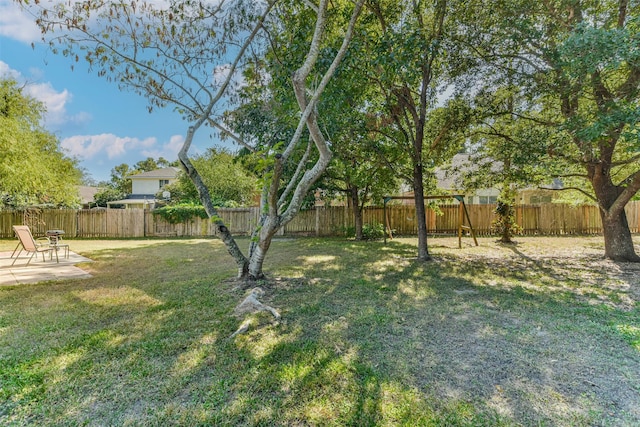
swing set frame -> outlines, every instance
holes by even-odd
[[[463,231],[469,231],[474,240],[475,246],[478,246],[478,242],[469,215],[464,199],[464,195],[455,194],[457,195],[441,195],[437,196],[433,195],[424,196],[424,200],[437,200],[454,199],[459,202],[458,229],[458,247],[462,249],[462,237]],[[387,205],[389,201],[396,200],[414,200],[414,197],[410,196],[385,196],[383,200],[384,201],[383,208],[384,206],[383,214],[385,227],[384,240],[385,245],[387,241],[387,232],[391,240],[393,238],[391,228],[389,222],[389,218],[387,214]],[[464,224],[466,218],[468,225]]]

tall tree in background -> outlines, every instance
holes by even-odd
[[[170,162],[162,157],[155,159],[151,157],[147,157],[147,159],[139,161],[135,164],[133,168],[135,173],[147,172],[172,166],[178,166],[177,162]]]
[[[381,105],[380,94],[371,84],[369,77],[371,70],[369,45],[363,35],[376,23],[375,18],[370,13],[360,19],[358,35],[352,41],[348,56],[342,63],[337,72],[338,76],[327,89],[326,95],[319,107],[323,127],[330,136],[334,158],[320,184],[325,196],[329,198],[338,195],[345,198],[353,216],[355,240],[363,240],[363,210],[370,203],[379,204],[385,195],[396,192],[401,178],[395,176],[395,171],[387,165],[379,147],[384,144],[384,137],[370,128],[372,115],[376,114],[371,111]]]
[[[524,0],[513,4],[508,8],[495,8],[494,13],[500,18],[490,37],[484,37],[489,43],[479,45],[485,56],[490,57],[496,71],[505,70],[521,78],[517,81],[555,120],[551,125],[562,131],[562,137],[551,140],[547,151],[552,155],[581,168],[580,177],[588,182],[592,189],[593,199],[598,203],[604,230],[605,256],[614,260],[640,262],[640,258],[635,252],[625,212],[625,206],[640,189],[640,141],[638,137],[640,118],[640,5],[626,0],[612,0],[596,2],[584,0],[561,0],[541,2]]]
[[[363,133],[355,134],[350,137],[346,134],[342,138],[336,135],[337,139],[333,146],[336,155],[321,184],[322,188],[328,192],[327,196],[338,194],[345,198],[348,206],[353,214],[354,236],[356,240],[363,240],[363,210],[368,205],[379,205],[384,196],[397,191],[399,180],[392,169],[386,166],[383,159],[379,159],[379,154],[372,146],[376,142],[371,140],[372,136],[363,129]]]
[[[247,206],[254,202],[257,191],[257,180],[247,172],[239,161],[230,153],[224,149],[209,148],[204,154],[193,156],[193,162],[209,191],[214,205],[220,207],[228,207]],[[178,177],[177,181],[164,187],[163,190],[171,192],[171,199],[172,203],[200,204],[199,195],[192,181],[185,175],[181,173]]]
[[[111,187],[116,190],[123,195],[132,194],[132,182],[130,177],[136,172],[127,163],[123,163],[118,165],[111,169]]]
[[[354,3],[320,0],[318,4],[273,0],[263,3],[230,0],[226,2],[173,1],[160,4],[134,1],[124,3],[83,1],[42,10],[42,3],[32,7],[43,33],[62,45],[61,53],[79,61],[81,56],[100,74],[124,88],[136,91],[149,99],[151,109],[171,105],[189,124],[179,158],[181,166],[193,182],[208,215],[216,224],[220,236],[237,265],[240,277],[257,279],[263,276],[262,266],[272,239],[276,232],[296,216],[308,191],[326,169],[332,155],[330,147],[318,124],[317,105],[336,68],[346,53],[363,0]],[[208,190],[188,154],[196,133],[204,126],[219,129],[228,134],[233,134],[223,126],[222,116],[232,100],[230,91],[251,52],[260,57],[269,46],[267,40],[258,37],[264,29],[276,35],[284,23],[270,12],[277,6],[294,18],[301,17],[298,33],[310,43],[301,45],[292,37],[290,46],[303,49],[304,55],[288,72],[297,104],[290,114],[298,119],[295,133],[272,150],[264,152],[265,168],[263,213],[246,256],[240,248],[227,227],[218,215]],[[296,173],[286,182],[282,182],[284,168],[297,160],[294,156],[306,134],[318,159],[310,164],[297,162]],[[328,47],[335,48],[329,62],[318,63],[320,52]],[[251,143],[236,136],[234,140],[255,151]],[[330,26],[332,34],[324,33]]]
[[[55,136],[44,129],[41,124],[45,110],[44,104],[24,94],[17,82],[9,79],[0,79],[0,209],[4,206],[19,208],[37,205],[49,205],[59,207],[77,207],[79,203],[78,188],[82,174],[75,160],[68,157],[62,152],[59,142]]]
[[[530,111],[530,105],[522,95],[518,87],[506,85],[498,88],[492,87],[480,91],[477,95],[475,101],[477,120],[470,133],[468,144],[468,159],[453,168],[455,175],[461,178],[463,188],[470,190],[494,187],[500,190],[496,210],[497,218],[495,224],[500,233],[502,243],[511,243],[513,234],[517,229],[514,208],[518,190],[544,184],[550,185],[551,166],[546,158],[546,145],[548,140],[552,139],[554,130],[539,123],[544,121],[540,115]]]
[[[466,2],[439,0],[417,0],[394,2],[369,2],[370,11],[378,19],[378,29],[371,39],[374,69],[370,79],[379,89],[385,101],[385,109],[376,128],[389,138],[396,146],[396,150],[408,156],[410,170],[408,174],[403,174],[413,187],[418,235],[418,261],[425,261],[431,258],[428,251],[425,200],[425,169],[437,167],[437,163],[452,156],[451,149],[462,141],[456,134],[465,128],[470,117],[470,109],[460,100],[452,100],[445,106],[438,106],[440,92],[453,84],[451,66],[456,65],[454,43],[450,36],[456,32],[462,16],[472,16]]]

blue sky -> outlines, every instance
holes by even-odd
[[[84,63],[75,63],[73,72],[71,59],[50,53],[41,43],[39,31],[29,16],[25,14],[11,0],[0,0],[0,75],[12,77],[25,85],[28,93],[46,104],[48,111],[44,126],[59,137],[64,151],[80,160],[80,164],[96,181],[109,180],[111,168],[124,162],[131,165],[148,157],[163,157],[171,161],[176,159],[188,125],[169,108],[148,113],[146,99],[133,93],[119,91],[116,85],[90,72]],[[209,139],[208,135],[200,135],[207,145],[224,145],[219,141]],[[206,147],[195,142],[191,154],[203,151]],[[36,44],[35,50],[31,46],[32,42]]]

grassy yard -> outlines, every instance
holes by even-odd
[[[415,264],[415,239],[362,243],[337,239],[286,239],[274,241],[265,264],[270,278],[263,301],[277,308],[283,316],[277,323],[266,313],[254,315],[254,326],[247,333],[229,338],[243,320],[233,317],[233,309],[244,296],[232,280],[236,268],[219,240],[187,240],[69,241],[71,249],[96,261],[79,266],[93,275],[92,279],[41,283],[0,288],[0,426],[152,425],[275,425],[540,426],[640,426],[640,266],[602,260],[602,238],[562,238],[520,238],[517,245],[498,245],[491,239],[480,239],[480,247],[457,248],[456,238],[430,238],[434,263]],[[0,250],[13,250],[15,242],[0,240]]]

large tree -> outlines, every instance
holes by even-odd
[[[84,58],[101,75],[125,88],[134,90],[148,98],[151,108],[173,105],[189,124],[179,156],[180,164],[197,189],[205,209],[216,225],[221,238],[237,264],[240,278],[259,278],[263,276],[263,262],[274,234],[297,214],[308,190],[326,169],[332,155],[330,147],[318,124],[317,105],[336,68],[346,53],[363,0],[355,3],[320,0],[318,4],[280,0],[252,2],[230,0],[210,3],[197,1],[172,1],[160,4],[134,1],[125,3],[85,1],[54,5],[52,10],[36,10],[43,5],[32,8],[45,35],[62,44],[61,52],[75,59]],[[207,188],[188,154],[197,132],[205,125],[232,134],[223,126],[222,115],[232,100],[230,91],[247,60],[260,55],[270,48],[267,38],[258,37],[266,30],[268,34],[277,34],[282,26],[281,16],[300,18],[300,27],[296,30],[303,40],[309,40],[305,47],[296,42],[297,36],[292,33],[291,44],[305,52],[302,59],[288,70],[291,86],[297,102],[290,115],[297,117],[296,129],[293,135],[273,149],[263,152],[266,168],[263,196],[263,212],[246,256],[217,213]],[[296,159],[293,155],[307,135],[317,158],[313,163],[298,163],[297,172],[286,182],[282,181],[284,168]],[[320,52],[329,47],[335,48],[329,62],[318,63]],[[251,150],[257,151],[251,143],[236,136],[235,140]],[[332,34],[324,32],[330,26]]]
[[[580,177],[588,182],[592,190],[592,196],[599,206],[604,230],[605,256],[614,260],[640,262],[640,258],[635,251],[625,212],[625,206],[640,189],[640,141],[638,137],[640,118],[640,56],[638,48],[640,41],[640,4],[626,0],[593,1],[585,0],[558,0],[542,2],[524,0],[512,3],[510,8],[498,8],[493,12],[501,17],[490,36],[484,37],[491,44],[478,44],[483,56],[490,58],[496,72],[504,70],[519,78],[520,85],[528,90],[531,98],[556,120],[548,124],[563,132],[562,136],[549,141],[548,153],[581,168]]]
[[[77,161],[64,154],[56,137],[42,127],[41,123],[46,110],[43,104],[24,93],[22,88],[16,81],[8,79],[0,79],[0,209],[4,206],[19,208],[37,205],[75,207],[79,205],[78,187],[82,174],[77,165]]]
[[[452,155],[451,149],[461,142],[459,134],[466,126],[470,118],[469,109],[462,100],[452,97],[443,105],[441,94],[448,87],[453,87],[457,67],[467,65],[458,59],[456,51],[458,42],[452,38],[462,24],[463,18],[472,16],[471,9],[465,2],[441,0],[417,0],[394,2],[369,2],[369,10],[378,22],[377,30],[370,33],[372,66],[370,74],[371,82],[378,87],[384,102],[374,129],[386,136],[396,148],[388,151],[402,154],[408,159],[409,171],[405,174],[397,167],[396,172],[408,181],[413,188],[418,234],[418,261],[431,260],[428,250],[425,199],[425,183],[429,177],[424,173]],[[397,164],[393,158],[389,165]]]
[[[356,239],[362,238],[362,213],[364,206],[374,198],[381,201],[382,195],[397,189],[397,181],[388,167],[381,161],[375,148],[376,142],[382,136],[369,131],[367,127],[373,98],[380,95],[371,86],[367,71],[370,67],[370,47],[362,37],[375,19],[369,14],[361,18],[347,57],[342,61],[336,72],[337,77],[328,85],[322,100],[317,104],[319,125],[331,143],[331,148],[334,155],[331,163],[322,179],[315,184],[316,193],[321,189],[324,199],[346,196],[354,217]],[[283,15],[278,33],[271,33],[269,39],[273,48],[266,55],[255,60],[245,73],[245,86],[240,94],[242,101],[241,106],[228,114],[226,118],[229,125],[245,139],[255,141],[260,152],[272,149],[295,132],[296,122],[290,114],[291,106],[297,102],[290,90],[289,70],[306,54],[303,49],[310,41],[299,31],[305,19],[304,15],[294,16],[284,11],[280,11]],[[314,154],[308,151],[308,145],[299,147],[293,155],[301,160],[297,164],[314,160]],[[319,62],[329,64],[338,46],[330,46],[321,52]],[[254,156],[244,156],[244,161],[260,174],[265,165]],[[284,167],[282,176],[291,176],[298,173],[295,167]],[[309,206],[316,201],[313,193],[306,198]],[[328,28],[327,32],[333,35],[334,29]]]
[[[352,213],[355,239],[360,241],[365,237],[363,231],[363,210],[368,205],[381,203],[384,196],[396,192],[401,180],[389,166],[380,146],[385,144],[385,137],[374,129],[376,121],[372,119],[377,113],[382,101],[380,92],[371,83],[370,77],[373,73],[371,59],[370,44],[365,35],[373,28],[377,27],[377,20],[370,12],[360,20],[360,37],[356,36],[352,44],[349,55],[341,65],[338,71],[340,79],[336,79],[328,89],[326,97],[320,105],[323,126],[331,137],[334,159],[320,185],[325,192],[325,196],[333,197],[337,194],[345,198]]]

